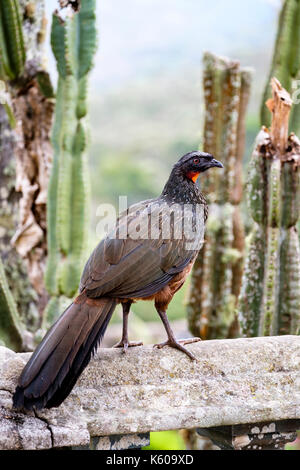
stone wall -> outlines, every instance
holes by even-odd
[[[100,349],[78,381],[71,394],[59,408],[21,413],[12,409],[12,395],[19,375],[31,353],[16,353],[4,347],[0,347],[0,449],[39,449],[86,446],[99,449],[133,447],[136,439],[142,445],[147,444],[148,431],[199,428],[203,429],[265,422],[269,423],[300,419],[300,336],[281,336],[242,339],[205,341],[188,346],[198,359],[194,362],[179,351],[169,348],[158,350],[149,346],[130,349],[125,355],[119,349]]]

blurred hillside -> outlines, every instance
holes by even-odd
[[[164,70],[161,74],[156,73],[144,78],[139,78],[102,93],[92,93],[90,108],[91,134],[90,161],[93,193],[93,215],[97,205],[102,202],[117,204],[119,195],[128,195],[128,202],[132,203],[159,194],[174,162],[183,154],[201,145],[203,123],[202,74],[200,61],[198,66],[190,67],[188,71],[183,67],[169,71]],[[247,117],[247,137],[244,164],[245,169],[250,155],[256,133],[259,127],[258,114],[262,94],[268,70],[269,57],[264,49],[254,53],[248,52],[244,54],[243,62],[254,68],[254,79],[251,100]]]
[[[93,174],[95,196],[99,201],[107,196],[114,201],[119,194],[127,194],[130,186],[129,202],[134,202],[140,198],[152,196],[160,191],[172,165],[181,154],[198,147],[201,136],[201,99],[200,72],[192,69],[187,79],[183,70],[179,70],[169,75],[155,76],[131,82],[126,86],[105,94],[95,96],[90,105],[90,118],[92,127],[90,161],[93,168]],[[97,186],[97,175],[105,174],[104,180]]]

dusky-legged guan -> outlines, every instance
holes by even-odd
[[[13,399],[14,408],[36,409],[56,407],[68,396],[101,340],[117,304],[121,303],[123,307],[123,333],[121,341],[116,346],[126,349],[141,344],[128,342],[127,326],[128,316],[131,304],[138,300],[154,300],[155,306],[167,332],[168,341],[154,346],[160,348],[168,345],[182,351],[194,360],[192,353],[183,345],[200,339],[198,338],[177,341],[168,322],[166,310],[174,294],[182,287],[203,243],[204,227],[208,213],[206,200],[196,184],[197,177],[211,167],[223,167],[211,154],[195,151],[185,155],[175,164],[160,196],[134,205],[119,216],[113,229],[95,248],[85,266],[80,283],[80,293],[49,330],[22,371]]]

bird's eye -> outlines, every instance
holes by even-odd
[[[192,161],[196,164],[198,164],[199,163],[199,159],[197,158]]]

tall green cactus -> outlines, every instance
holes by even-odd
[[[18,0],[2,0],[0,3],[0,103],[2,103],[6,111],[11,127],[15,127],[15,119],[11,103],[10,95],[6,91],[6,87],[4,81],[16,79],[22,74],[25,63],[26,54],[23,35],[20,6]]]
[[[62,296],[72,297],[76,293],[82,268],[83,255],[87,226],[87,177],[85,155],[87,140],[87,134],[84,118],[86,114],[87,76],[92,66],[93,57],[96,47],[95,6],[95,0],[85,0],[81,5],[79,12],[67,17],[64,22],[54,13],[53,18],[51,40],[52,48],[56,59],[59,76],[56,98],[55,117],[52,133],[52,141],[54,152],[54,157],[48,193],[48,212],[47,216],[48,230],[48,259],[45,278],[46,286],[49,292],[55,298],[50,301],[49,313],[57,303],[55,297]]]
[[[269,105],[273,110],[273,120],[271,130],[263,128],[258,135],[249,168],[248,185],[249,206],[255,225],[247,258],[239,303],[239,317],[242,331],[245,336],[257,336],[287,334],[298,334],[300,326],[300,251],[298,235],[296,226],[300,213],[300,170],[299,165],[300,143],[297,137],[293,134],[287,137],[288,120],[288,113],[282,114],[282,108],[284,104],[287,110],[290,106],[289,97],[277,81],[273,79],[273,101]]]
[[[1,0],[0,5],[0,79],[5,80],[11,80],[17,78],[22,73],[25,62],[25,49],[23,37],[22,25],[19,2],[18,0]]]
[[[271,97],[270,81],[272,77],[276,77],[287,91],[292,94],[295,80],[300,80],[300,0],[285,0],[282,7],[279,17],[277,35],[274,50],[272,63],[269,76],[266,84],[261,107],[261,125],[270,126],[270,114],[265,105],[266,101]],[[300,135],[300,104],[295,104],[291,113],[290,126],[290,131]]]
[[[192,333],[203,338],[216,338],[232,336],[231,327],[235,320],[234,315],[235,306],[241,283],[244,241],[244,234],[239,207],[242,196],[242,159],[244,151],[245,125],[245,116],[250,92],[251,76],[250,70],[241,68],[238,62],[206,53],[203,60],[204,64],[204,75],[203,79],[205,103],[206,107],[203,146],[203,150],[212,154],[224,164],[224,172],[210,172],[203,180],[203,190],[209,197],[209,217],[206,230],[205,243],[196,261],[191,278],[191,282],[187,307],[189,326]]]

